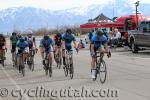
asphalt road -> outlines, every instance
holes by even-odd
[[[39,53],[35,55],[35,71],[31,72],[26,65],[26,76],[22,77],[16,69],[12,65],[10,51],[9,49],[6,55],[7,59],[5,63],[6,66],[3,68],[0,64],[0,100],[150,100],[150,85],[149,87],[150,81],[150,51],[145,51],[138,54],[133,54],[129,51],[122,49],[118,49],[114,52],[112,52],[112,56],[109,60],[106,56],[104,59],[107,65],[107,79],[105,84],[101,84],[99,80],[95,81],[92,81],[90,73],[90,62],[91,64],[90,54],[88,50],[81,50],[78,54],[74,53],[74,67],[75,71],[74,78],[70,79],[69,77],[65,77],[63,69],[57,69],[55,62],[53,65],[53,74],[52,78],[46,76],[44,71]]]

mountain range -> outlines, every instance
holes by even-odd
[[[54,11],[50,10],[40,9],[42,8],[24,7],[16,7],[0,10],[0,32],[10,32],[14,30],[15,29],[23,31],[29,29],[49,28],[54,28],[63,26],[74,25],[79,25],[88,21],[88,19],[94,18],[100,14],[102,13],[107,16],[107,17],[112,18],[116,16],[121,16],[135,13],[135,8],[132,6],[134,5],[128,4],[125,0],[121,2],[117,2],[120,4],[115,4],[115,5],[111,3],[112,4],[98,5],[91,5],[87,7],[79,7],[63,10]],[[139,8],[139,12],[144,14],[150,16],[150,11],[149,13],[150,8],[150,4],[141,4]]]

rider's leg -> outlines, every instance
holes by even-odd
[[[92,61],[91,66],[92,64],[91,68],[92,78],[95,78],[96,69],[95,62],[96,64],[96,60],[95,56],[92,56]]]
[[[93,79],[95,79],[96,69],[96,55],[94,54],[93,56],[92,51],[91,51],[92,63],[91,61],[91,63],[92,67],[91,65],[91,74]],[[96,50],[98,49],[94,48],[94,52],[96,53]]]
[[[40,47],[40,51],[42,59],[42,60],[43,66],[45,62],[44,59],[44,49],[45,51],[44,47]]]
[[[40,47],[40,51],[42,59],[44,60],[44,47]]]

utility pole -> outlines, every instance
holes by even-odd
[[[136,26],[138,30],[138,23],[139,25],[138,18],[138,11],[139,1],[137,1],[136,3],[135,1],[136,13]]]

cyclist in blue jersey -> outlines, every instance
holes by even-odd
[[[77,47],[76,42],[76,40],[74,34],[73,34],[71,29],[67,29],[65,34],[64,32],[62,35],[62,45],[63,49],[62,53],[63,59],[63,65],[66,65],[65,58],[65,49],[69,51],[70,50],[72,50],[72,44],[71,46],[72,41],[74,44],[74,48],[76,48],[76,50],[79,50],[75,47]]]
[[[48,52],[49,54],[49,60],[53,61],[52,60],[52,56],[51,52],[53,48],[54,50],[54,41],[47,35],[45,35],[40,41],[40,48],[41,56],[43,60],[42,63],[43,61],[43,65],[45,65],[44,57],[44,53]]]
[[[24,38],[19,38],[21,39],[17,41],[16,46],[18,50],[18,53],[17,54],[18,56],[18,54],[23,53],[23,58],[25,61],[26,56],[26,52],[28,52],[27,49],[28,51],[28,46],[29,46],[27,42],[26,42]],[[18,65],[19,61],[19,57],[17,56],[17,65]]]
[[[96,31],[96,34],[93,35],[91,39],[91,49],[90,47],[91,51],[90,49],[91,53],[92,61],[91,65],[93,66],[91,66],[92,78],[96,79],[95,78],[96,69],[95,62],[96,64],[96,59],[95,55],[96,51],[100,51],[100,53],[107,53],[107,54],[109,58],[110,54],[107,42],[107,38],[103,33],[102,31]]]

